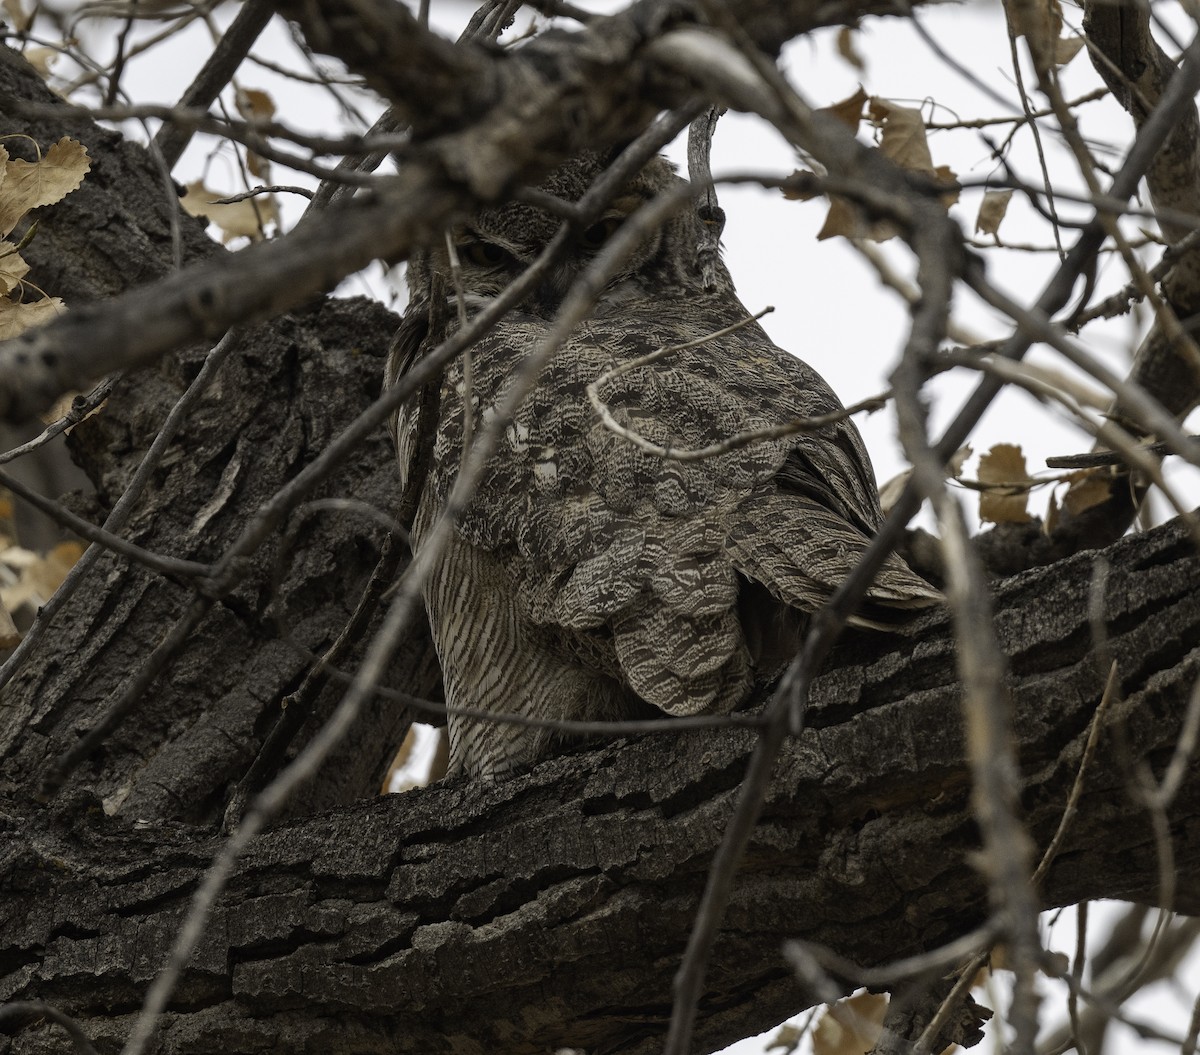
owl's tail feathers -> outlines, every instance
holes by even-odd
[[[727,522],[726,549],[733,564],[742,575],[764,585],[777,599],[806,613],[820,608],[857,566],[870,542],[860,529],[829,508],[803,495],[773,493],[765,490],[742,502]],[[942,603],[942,594],[908,567],[900,557],[893,555],[887,560],[869,589],[860,610],[849,618],[850,625],[894,631],[911,620],[916,611]]]
[[[944,595],[909,568],[900,557],[893,555],[886,562],[869,589],[862,605],[849,619],[850,625],[886,631],[897,630],[909,622],[920,612],[945,603]]]

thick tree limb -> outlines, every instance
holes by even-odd
[[[668,978],[753,739],[751,733],[732,730],[633,741],[551,761],[526,776],[496,787],[461,782],[357,806],[270,832],[245,858],[163,1025],[163,1051],[297,1047],[302,1036],[330,1051],[541,1052],[561,1044],[594,1051],[653,1052],[670,1006]],[[699,1037],[706,1050],[804,1005],[778,954],[781,935],[817,941],[862,964],[881,963],[946,941],[976,925],[986,911],[986,886],[968,863],[975,844],[947,618],[935,614],[907,638],[860,636],[844,647],[816,687],[811,729],[782,757],[736,891],[700,1014]],[[132,830],[77,797],[52,815],[20,806],[7,820],[0,878],[6,890],[0,952],[6,996],[45,999],[80,1019],[98,1042],[121,1034],[215,845],[192,828],[151,823]],[[1114,704],[1073,825],[1046,881],[1046,905],[1112,896],[1152,902],[1158,886],[1151,826],[1127,790],[1128,765],[1144,760],[1157,770],[1169,756],[1200,659],[1200,563],[1180,530],[1171,527],[1115,545],[1103,616],[1126,695]],[[997,595],[999,633],[1011,666],[1027,820],[1042,847],[1057,826],[1104,679],[1091,650],[1086,599],[1093,561],[1086,555],[1007,582]],[[1200,865],[1200,781],[1193,770],[1171,815],[1182,910],[1200,911],[1192,876]],[[20,1034],[13,1052],[55,1051],[49,1026]]]

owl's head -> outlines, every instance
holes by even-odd
[[[460,269],[459,280],[469,308],[477,308],[503,290],[544,250],[564,221],[552,211],[526,202],[514,202],[482,210],[459,225],[451,232]],[[658,156],[645,165],[612,200],[605,210],[573,233],[573,245],[525,303],[522,309],[547,318],[555,313],[573,282],[627,219],[652,197],[671,186],[683,184],[670,162]],[[661,292],[665,287],[695,285],[699,280],[695,262],[697,220],[688,207],[645,236],[608,285],[609,292],[620,289],[627,295],[638,288]],[[553,171],[538,189],[565,202],[576,203],[605,169],[611,158],[587,151]],[[419,297],[433,276],[441,277],[449,297],[456,296],[448,251],[444,243],[432,246],[423,261],[409,262],[408,282],[411,292]]]

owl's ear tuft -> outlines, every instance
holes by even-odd
[[[627,138],[618,141],[606,152],[598,155],[602,168],[608,168],[635,139]],[[647,163],[647,167],[659,166],[672,174],[677,174],[679,165],[660,154],[650,159]]]

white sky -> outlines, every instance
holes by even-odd
[[[744,303],[752,311],[775,305],[763,324],[778,344],[807,360],[823,374],[847,404],[884,390],[906,336],[907,312],[894,293],[882,290],[874,272],[842,239],[815,240],[825,214],[824,202],[789,203],[776,193],[742,187],[720,191],[728,219],[724,237],[726,258]],[[1020,113],[1007,37],[998,3],[933,6],[921,12],[922,23],[943,49],[1006,101],[997,103],[940,59],[905,20],[871,20],[853,38],[866,70],[858,71],[837,55],[833,30],[815,34],[788,47],[783,61],[791,81],[813,105],[827,105],[852,94],[861,82],[868,92],[907,106],[922,107],[935,122]],[[1077,426],[1018,392],[1007,392],[989,411],[970,442],[977,453],[1000,441],[1024,446],[1031,472],[1041,469],[1044,456],[1088,450],[1091,441]],[[131,62],[122,83],[135,101],[174,103],[208,53],[212,41],[201,24],[191,32]],[[714,148],[714,175],[755,170],[780,176],[798,167],[793,151],[756,120],[731,114],[721,122]],[[238,79],[241,86],[268,90],[279,104],[280,118],[303,130],[327,132],[344,126],[344,115],[327,95],[247,64]],[[1200,981],[1200,956],[1194,953],[1179,985],[1162,985],[1130,1002],[1129,1013],[1183,1034]],[[986,252],[989,277],[1021,302],[1032,303],[1057,263],[1054,253]],[[947,164],[965,181],[1001,175],[978,131],[933,132],[929,138],[935,164]],[[1127,116],[1112,102],[1085,105],[1079,118],[1085,137],[1116,149],[1100,157],[1114,162],[1133,133]],[[891,410],[858,420],[881,482],[903,469]],[[1085,330],[1085,345],[1124,372],[1142,323],[1127,318]],[[230,193],[242,189],[227,152],[208,157],[209,144],[195,143],[175,172],[181,181],[207,171],[210,186]],[[1014,243],[1050,244],[1050,230],[1025,202],[1014,196],[1001,236]],[[950,419],[975,378],[959,371],[936,380],[930,388],[932,418],[939,427]],[[955,321],[983,337],[1007,336],[1010,326],[967,294],[958,296]],[[298,69],[304,67],[284,26],[276,19],[255,52]],[[1059,141],[1049,132],[1042,137],[1056,188],[1078,191],[1082,184]],[[1100,84],[1083,54],[1062,72],[1064,95],[1072,99]],[[1022,131],[1008,157],[1020,176],[1034,185],[1041,179],[1030,134]],[[456,36],[474,5],[454,0],[433,0],[434,24]],[[1137,1040],[1132,1031],[1118,1025],[1109,1050],[1163,1053],[1171,1047]],[[1200,500],[1200,472],[1172,465],[1169,473],[1192,507]],[[1073,913],[1044,926],[1055,947],[1070,953],[1074,942]],[[982,190],[971,190],[951,210],[966,232],[972,230]],[[370,292],[387,300],[395,294],[381,275],[348,281],[345,292]],[[1099,276],[1102,292],[1112,292],[1127,281],[1121,262],[1106,259]],[[901,244],[882,247],[897,268],[911,274],[911,256]],[[102,51],[113,30],[84,23],[80,31]],[[300,214],[302,199],[283,197],[285,228]],[[758,1055],[765,1042],[748,1040],[727,1050],[732,1055]],[[275,169],[275,182],[311,185],[309,176]],[[1091,923],[1102,935],[1113,912],[1097,905]],[[1061,368],[1056,354],[1036,349],[1031,358]],[[1006,136],[1007,127],[994,127],[985,131],[995,142]],[[1067,9],[1067,27],[1079,25],[1079,10]],[[227,4],[215,17],[225,25],[234,12]],[[1039,512],[1046,504],[1045,491],[1031,503]],[[1136,237],[1138,222],[1129,219],[1124,230]],[[358,99],[370,118],[379,108]],[[1085,216],[1079,208],[1066,206],[1067,216]],[[1152,247],[1143,258],[1153,264],[1158,254]],[[619,6],[583,2],[594,10]],[[682,162],[682,144],[671,154]]]

